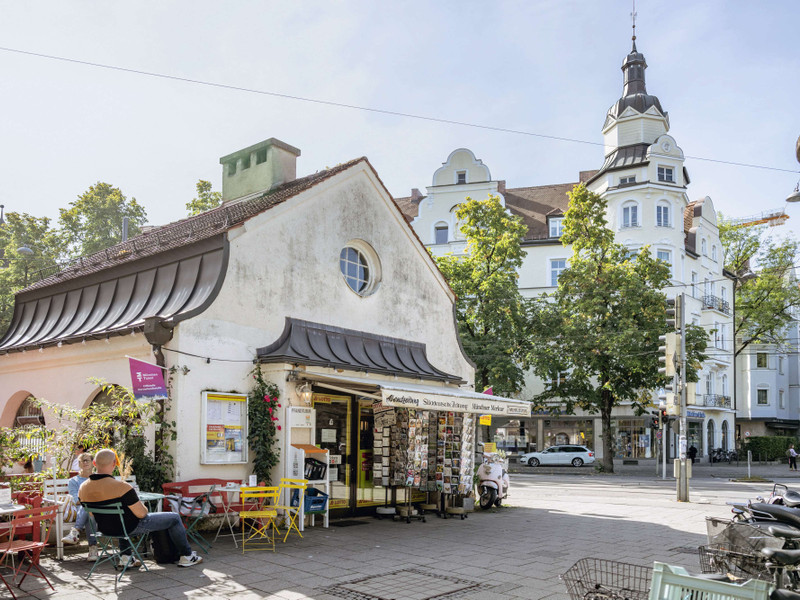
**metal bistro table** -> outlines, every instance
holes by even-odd
[[[6,504],[0,504],[0,517],[2,517],[13,514],[15,512],[27,508],[23,505],[12,503],[8,503]]]
[[[155,505],[156,511],[152,512],[159,512],[163,510],[163,500],[166,496],[164,494],[152,492],[143,492],[139,491],[138,496],[141,502],[146,505],[149,511],[153,508],[152,503],[156,503]]]
[[[237,538],[234,529],[234,523],[232,518],[238,518],[238,512],[230,509],[231,504],[233,503],[234,495],[240,493],[242,485],[229,483],[224,486],[217,487],[217,491],[224,493],[226,496],[223,507],[223,519],[220,523],[214,541],[216,541],[220,535],[224,536],[231,535],[236,548],[238,548]],[[227,524],[231,534],[221,534],[222,527]]]

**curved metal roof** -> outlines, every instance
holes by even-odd
[[[271,345],[257,349],[257,361],[264,363],[295,363],[429,380],[464,383],[460,377],[440,371],[430,364],[426,355],[426,346],[422,343],[299,320],[287,316],[284,330],[279,338]]]
[[[634,40],[631,52],[626,56],[622,68],[624,75],[624,84],[622,97],[609,109],[608,114],[616,118],[620,117],[629,106],[640,113],[645,113],[650,107],[655,107],[662,115],[666,116],[657,97],[646,92],[645,71],[647,65],[643,54],[637,51]]]
[[[175,323],[200,313],[213,301],[221,287],[227,268],[228,246],[224,233],[194,244],[113,268],[74,281],[75,285],[62,285],[19,293],[11,324],[0,342],[1,353],[126,333],[144,325],[144,317],[157,316]]]

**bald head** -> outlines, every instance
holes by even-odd
[[[117,456],[113,449],[102,449],[96,453],[94,460],[98,473],[112,473],[117,463]]]

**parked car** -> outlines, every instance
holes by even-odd
[[[571,445],[556,445],[548,448],[541,452],[531,452],[523,454],[519,457],[519,462],[533,467],[541,465],[571,465],[575,467],[579,467],[585,464],[590,464],[595,461],[594,454],[591,450],[583,446]]]

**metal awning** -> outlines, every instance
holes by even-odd
[[[355,377],[336,374],[328,374],[306,371],[297,371],[296,375],[298,379],[305,379],[319,386],[347,393],[381,399],[382,403],[386,406],[427,410],[461,412],[519,417],[531,417],[532,404],[526,401],[485,394],[450,386],[437,386],[406,382],[380,380],[372,377]],[[379,395],[374,392],[379,390]]]

